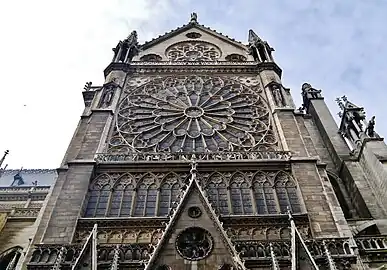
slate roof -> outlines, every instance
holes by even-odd
[[[21,170],[3,170],[0,174],[0,187],[10,187],[14,181],[16,175],[18,174],[21,178],[23,183],[19,185],[14,186],[23,187],[34,186],[33,182],[37,181],[37,186],[50,186],[54,184],[57,176],[57,173],[55,169],[23,169]]]

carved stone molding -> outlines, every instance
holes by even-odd
[[[256,74],[262,71],[268,70],[272,70],[280,77],[283,71],[273,62],[255,63],[257,62],[222,62],[221,61],[208,63],[202,62],[176,62],[173,64],[166,64],[166,62],[150,62],[144,65],[142,61],[137,63],[133,62],[131,64],[123,63],[111,63],[104,71],[105,77],[114,70],[120,70],[131,73],[148,74],[162,74],[160,73],[168,74],[195,73],[193,74],[202,73],[211,73],[234,74],[238,73],[245,74]]]
[[[167,161],[189,161],[193,159],[200,161],[212,161],[216,160],[221,161],[255,160],[253,161],[266,160],[279,160],[288,161],[291,157],[291,153],[288,151],[258,151],[238,152],[227,151],[223,152],[194,153],[147,153],[138,153],[116,154],[100,153],[96,154],[96,161],[100,163],[109,162],[117,162],[140,161],[164,162]]]
[[[135,228],[120,229],[108,228],[100,228],[97,235],[98,243],[103,244],[133,244],[137,243],[144,244],[144,243],[151,244],[156,244],[161,239],[162,233],[161,228],[147,228],[139,225]],[[76,243],[82,243],[86,240],[90,233],[90,229],[77,229],[73,242]]]

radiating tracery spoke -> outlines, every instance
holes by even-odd
[[[269,112],[265,103],[261,97],[246,86],[227,78],[190,76],[188,77],[167,78],[162,81],[158,79],[142,86],[129,95],[121,102],[116,120],[117,135],[112,137],[110,144],[114,152],[123,147],[146,152],[158,151],[175,152],[189,152],[259,150],[270,148],[276,144],[276,139],[271,129]]]

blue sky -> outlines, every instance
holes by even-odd
[[[0,152],[9,148],[11,152],[6,161],[10,168],[53,168],[58,167],[77,124],[83,105],[81,92],[85,81],[92,81],[96,84],[103,84],[103,70],[109,63],[112,57],[111,49],[119,40],[124,38],[135,28],[138,32],[140,41],[143,42],[188,22],[190,13],[194,11],[198,13],[199,22],[246,43],[248,31],[251,28],[275,48],[274,58],[283,71],[283,84],[290,88],[297,105],[301,104],[300,87],[303,82],[310,82],[313,86],[322,90],[328,105],[335,117],[338,109],[333,99],[346,94],[351,101],[365,108],[368,116],[376,115],[376,131],[382,135],[387,136],[387,126],[383,119],[383,109],[386,105],[387,61],[387,0],[334,0],[326,1],[304,0],[240,0],[236,1],[226,0],[203,1],[195,0],[110,0],[59,1],[41,0],[16,0],[0,2],[0,21],[2,36],[0,47],[0,68],[2,83],[0,112],[2,124],[0,132]]]

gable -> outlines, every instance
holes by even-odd
[[[210,46],[214,48],[214,50],[220,50],[220,55],[217,61],[226,61],[227,56],[234,54],[241,55],[245,57],[247,61],[252,61],[254,60],[252,56],[248,54],[248,48],[244,45],[222,36],[214,31],[205,28],[197,24],[193,24],[177,32],[169,34],[169,37],[165,36],[149,43],[144,45],[142,51],[132,60],[137,61],[143,60],[142,56],[153,54],[161,57],[160,61],[168,61],[170,60],[167,55],[168,51],[175,45],[177,45],[181,42],[202,43]]]
[[[199,190],[195,187],[191,192],[191,193],[184,204],[183,208],[179,215],[168,239],[158,256],[157,265],[169,264],[172,269],[183,269],[183,266],[187,264],[206,266],[206,269],[216,269],[223,263],[227,263],[232,264],[232,259],[213,221],[204,206],[199,197]],[[209,240],[212,247],[209,256],[201,260],[193,261],[184,259],[177,250],[177,243],[184,235],[184,233],[187,228],[204,228],[209,234]],[[189,209],[193,209],[190,207],[198,207],[202,214],[196,218],[189,217]],[[200,270],[205,268],[199,267]]]
[[[173,269],[187,269],[193,267],[204,270],[209,269],[218,269],[223,265],[234,265],[231,247],[227,243],[222,232],[223,228],[220,228],[210,210],[195,181],[187,194],[185,198],[182,202],[176,215],[171,221],[173,224],[165,234],[164,239],[159,244],[161,245],[159,251],[155,256],[154,265],[150,268],[163,265],[167,265]],[[201,239],[205,239],[203,247],[205,248],[191,251],[180,244],[183,243],[188,243],[190,238],[183,238],[197,229],[198,235],[205,235]],[[200,210],[200,215],[195,217],[192,213],[193,207]],[[189,254],[198,254],[198,259],[188,259]],[[206,233],[201,234],[201,231]]]

